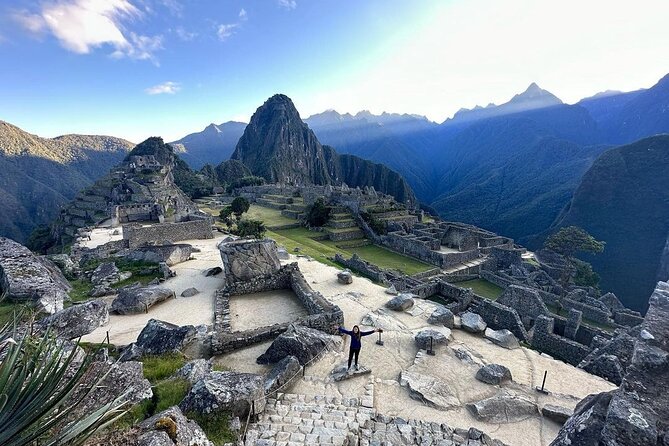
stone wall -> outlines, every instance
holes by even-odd
[[[92,248],[81,247],[77,245],[73,246],[70,256],[73,261],[78,262],[82,264],[90,260],[97,260],[109,258],[115,254],[127,249],[129,245],[128,240],[123,239],[119,240],[111,241],[91,249]]]
[[[520,265],[522,262],[522,254],[523,250],[511,247],[503,247],[495,246],[490,249],[490,256],[496,261],[495,269],[506,269],[513,265]]]
[[[533,320],[535,320],[541,315],[550,315],[550,312],[536,290],[532,288],[524,287],[517,285],[510,285],[495,302],[515,309],[521,317],[524,323],[529,326]]]
[[[191,221],[175,223],[161,223],[148,226],[141,226],[132,224],[128,225],[123,225],[123,238],[127,241],[129,248],[134,248],[151,244],[174,243],[180,241],[194,239],[209,239],[213,238],[213,234],[210,220],[204,219]]]
[[[349,259],[344,258],[341,254],[337,253],[333,259],[335,262],[363,275],[378,283],[384,284],[388,284],[385,272],[372,264],[361,259],[355,252],[352,257]]]
[[[610,324],[610,313],[607,312],[599,308],[594,307],[582,302],[577,301],[567,298],[563,298],[561,301],[563,307],[569,310],[574,309],[582,312],[584,318],[589,319],[589,320],[604,324]]]
[[[165,262],[169,267],[189,260],[190,257],[194,250],[192,246],[188,244],[169,244],[171,245],[151,246],[140,247],[127,253],[125,257],[131,260],[158,263]]]
[[[481,278],[482,278],[502,288],[506,288],[516,283],[514,281],[503,277],[499,275],[486,270],[482,270],[480,274]]]
[[[589,354],[590,349],[584,345],[577,342],[558,335],[554,333],[554,318],[540,315],[536,321],[531,344],[533,348],[576,366]]]
[[[638,312],[629,310],[625,311],[618,311],[614,312],[614,322],[620,325],[629,327],[633,327],[642,323],[644,319]]]
[[[507,329],[513,333],[519,340],[528,341],[529,337],[518,313],[512,308],[483,298],[476,307],[475,312],[480,315],[489,327],[495,330]]]

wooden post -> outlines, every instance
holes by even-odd
[[[427,349],[427,354],[433,356],[435,355],[435,353],[433,349],[433,338],[431,335],[430,340],[430,345],[428,351]]]

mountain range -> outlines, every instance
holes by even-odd
[[[205,164],[216,165],[229,158],[236,146],[246,127],[246,123],[230,121],[218,125],[211,123],[200,132],[192,133],[176,141],[170,143],[176,153],[194,169],[201,169]]]
[[[59,213],[60,207],[68,203],[81,190],[91,184],[126,156],[133,144],[123,139],[107,136],[83,135],[66,135],[53,138],[42,138],[24,131],[19,128],[0,120],[0,194],[0,235],[9,237],[24,243],[35,226],[51,222]]]

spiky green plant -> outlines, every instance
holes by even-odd
[[[97,431],[113,422],[123,415],[124,395],[104,405],[81,419],[73,421],[68,419],[72,412],[107,375],[100,376],[86,383],[84,378],[92,363],[93,355],[88,353],[80,365],[73,363],[78,349],[74,348],[69,352],[48,332],[38,338],[29,334],[18,335],[15,324],[0,329],[0,445],[9,446],[35,445],[38,441],[40,446],[79,445]]]

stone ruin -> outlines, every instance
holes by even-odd
[[[211,344],[212,354],[220,354],[275,338],[287,330],[290,325],[296,324],[320,330],[326,333],[335,334],[339,325],[343,324],[343,313],[339,307],[328,302],[322,295],[311,288],[300,271],[297,263],[281,266],[277,254],[277,245],[272,239],[263,240],[241,240],[220,243],[219,248],[224,267],[225,287],[216,292],[214,332]],[[309,314],[295,321],[242,331],[232,331],[229,316],[230,312],[229,303],[231,297],[274,290],[292,290]]]
[[[662,446],[669,444],[669,395],[666,391],[669,381],[669,283],[659,282],[649,301],[649,309],[638,333],[634,338],[633,353],[618,389],[608,392],[588,396],[578,404],[572,417],[568,419],[551,446],[563,446],[581,444],[592,444]]]

